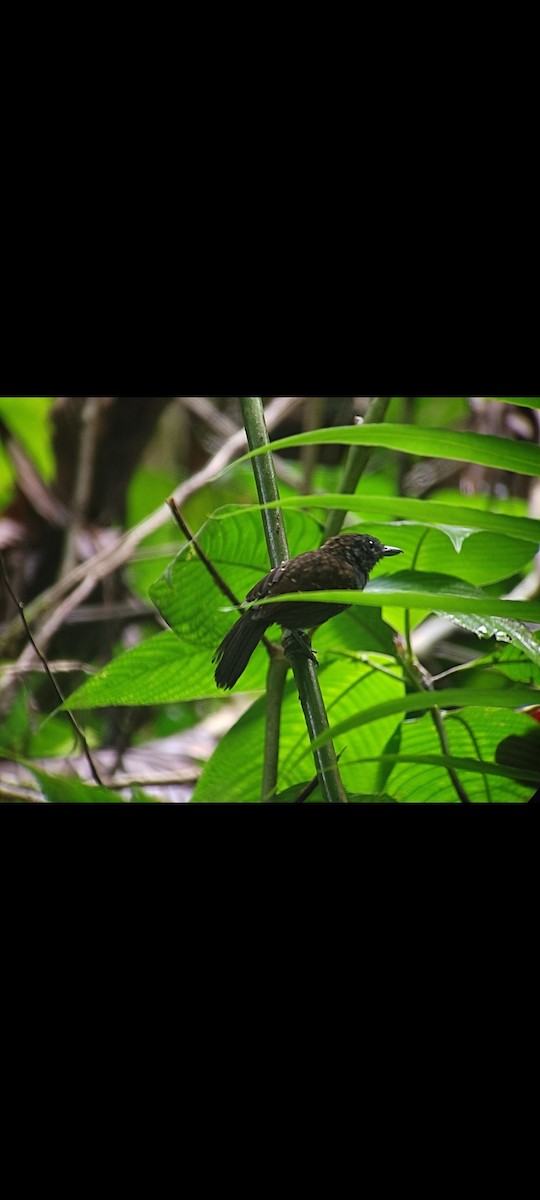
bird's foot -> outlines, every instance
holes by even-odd
[[[318,661],[316,656],[312,649],[310,639],[307,634],[297,630],[289,630],[283,638],[283,648],[288,658],[295,654],[299,654],[310,659],[318,667]]]

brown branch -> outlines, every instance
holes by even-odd
[[[174,496],[170,496],[166,502],[170,509],[174,518],[187,539],[193,546],[198,556],[218,587],[223,593],[236,607],[240,608],[242,603],[231,589],[202,549],[195,536],[190,530],[178,508]],[[274,653],[274,645],[264,636],[260,639],[270,653]]]
[[[166,502],[170,509],[173,516],[187,540],[192,544],[198,556],[218,587],[223,593],[234,605],[239,607],[241,602],[234,593],[206,555],[199,544],[195,536],[190,530],[181,514],[175,501],[174,496],[170,496]]]
[[[35,642],[26,618],[22,602],[18,600],[13,590],[6,571],[2,555],[0,553],[0,566],[6,587],[14,603],[18,609],[28,639],[36,654],[39,658],[61,704],[65,702],[60,690],[45,658]],[[92,758],[84,733],[69,710],[65,710],[68,718],[80,743],[87,760],[93,778],[97,785],[103,785]]]

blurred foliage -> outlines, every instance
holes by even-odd
[[[0,418],[9,432],[20,444],[28,454],[45,482],[49,482],[54,477],[55,465],[50,417],[53,398],[10,398],[0,397]],[[10,468],[11,479],[13,483],[14,475]]]

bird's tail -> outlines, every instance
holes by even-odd
[[[214,654],[212,661],[217,663],[215,674],[215,681],[217,686],[224,689],[232,688],[244,671],[255,649],[265,632],[266,626],[263,622],[255,622],[250,612],[246,612],[229,631]]]

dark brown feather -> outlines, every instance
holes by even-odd
[[[397,548],[384,546],[370,535],[342,534],[330,539],[318,550],[305,552],[274,568],[251,589],[245,600],[250,603],[268,597],[286,596],[296,592],[320,591],[335,588],[350,590],[363,590],[371,569],[381,557],[402,552]],[[253,652],[269,625],[277,623],[286,629],[297,630],[318,626],[347,608],[347,604],[288,602],[284,599],[282,603],[259,607],[255,605],[242,615],[223,640],[212,659],[217,663],[215,678],[217,686],[231,689],[243,672]]]

